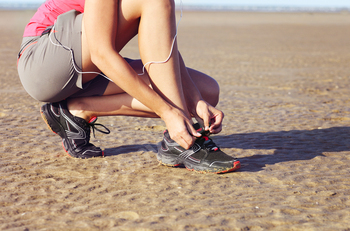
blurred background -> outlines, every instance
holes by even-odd
[[[191,10],[225,10],[248,11],[335,11],[350,10],[350,1],[348,0],[297,0],[284,1],[278,0],[182,0],[183,8]],[[5,9],[34,9],[41,5],[46,0],[0,0],[0,8]],[[176,0],[178,7],[180,7],[180,0]]]

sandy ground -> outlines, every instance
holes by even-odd
[[[156,145],[161,139],[164,126],[161,120],[119,117],[98,119],[113,131],[110,135],[99,135],[92,141],[105,149],[106,157],[86,160],[69,158],[62,148],[59,137],[49,131],[39,115],[40,104],[28,96],[21,86],[16,69],[16,55],[20,45],[22,30],[34,11],[12,12],[1,11],[0,16],[0,116],[1,123],[0,160],[0,230],[319,230],[349,230],[350,226],[350,107],[350,13],[345,12],[334,14],[310,13],[243,13],[185,12],[179,31],[179,45],[187,65],[201,70],[216,78],[220,84],[222,91],[221,100],[218,107],[225,112],[224,131],[213,138],[228,154],[237,156],[241,160],[242,168],[237,172],[219,175],[193,173],[183,168],[170,168],[158,165],[156,158]],[[139,56],[135,40],[122,53],[130,57]]]

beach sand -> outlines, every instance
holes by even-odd
[[[0,18],[0,136],[0,230],[319,230],[350,230],[350,98],[350,13],[250,13],[228,12],[185,12],[179,28],[179,47],[188,66],[198,69],[214,77],[219,82],[222,92],[218,107],[225,112],[224,128],[221,134],[213,136],[214,141],[226,152],[241,159],[242,167],[239,171],[223,175],[194,173],[182,168],[171,168],[159,165],[156,159],[156,145],[161,140],[164,123],[159,119],[116,117],[104,117],[97,120],[111,129],[111,135],[98,134],[92,141],[105,149],[106,157],[85,160],[70,158],[63,150],[59,137],[51,132],[40,117],[39,108],[41,104],[30,97],[21,86],[16,69],[16,56],[20,46],[22,31],[34,11],[0,11]],[[122,51],[123,55],[134,58],[138,57],[138,49],[135,40]]]

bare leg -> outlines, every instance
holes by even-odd
[[[154,1],[155,4],[160,4],[160,6],[156,7],[152,4],[145,4],[144,9],[144,13],[141,19],[139,29],[139,42],[141,59],[146,63],[152,61],[164,61],[168,56],[171,49],[176,31],[176,26],[174,6],[174,1]],[[152,64],[146,67],[150,77],[153,88],[156,91],[174,105],[183,110],[188,117],[189,115],[187,109],[182,87],[181,80],[179,57],[177,49],[177,43],[174,44],[174,49],[168,62],[161,64]]]
[[[140,0],[130,0],[126,1],[120,0],[116,41],[116,46],[117,50],[122,49],[127,42],[136,34],[138,29],[139,35],[139,44],[141,57],[144,63],[151,61],[160,61],[164,60],[168,57],[176,31],[175,12],[174,7],[175,5],[173,0],[152,0],[148,1]],[[179,56],[176,43],[169,62],[162,64],[155,64],[147,67],[150,78],[150,82],[154,90],[166,100],[174,106],[182,110],[188,118],[190,116],[186,104],[181,82],[180,63]],[[92,62],[84,33],[84,26],[83,29],[83,38],[82,42],[83,50],[83,71],[99,71]],[[93,78],[91,75],[83,75],[84,82]],[[74,114],[74,107],[69,102],[68,106]],[[111,109],[104,109],[99,112],[105,112]],[[96,106],[92,106],[89,108],[96,108]],[[90,103],[95,103],[90,99]],[[88,105],[87,101],[84,105]],[[105,114],[110,116],[110,113]]]
[[[202,101],[202,97],[184,65],[177,48],[177,42],[171,50],[176,32],[175,5],[173,0],[120,0],[118,9],[115,9],[118,14],[108,15],[115,17],[114,25],[116,36],[105,33],[115,40],[115,46],[110,47],[108,42],[104,41],[105,54],[108,53],[119,66],[118,68],[105,56],[98,52],[97,43],[90,44],[94,54],[94,60],[100,67],[105,67],[104,71],[109,74],[114,81],[127,89],[130,94],[134,96],[162,117],[168,128],[170,136],[183,147],[188,148],[193,144],[196,136],[201,136],[191,125],[191,114],[204,119],[205,127],[209,129],[209,119],[213,118],[214,114],[219,114],[217,109],[210,108],[207,103]],[[146,107],[136,100],[116,88],[112,94],[117,96],[96,97],[92,98],[71,100],[68,103],[68,107],[72,114],[87,119],[91,116],[124,115],[147,116],[154,117],[153,113]],[[166,60],[172,50],[169,58],[165,63],[148,65],[147,70],[150,83],[154,91],[150,90],[137,76],[127,64],[121,65],[122,61],[114,51],[107,49],[115,49],[119,51],[136,33],[138,29],[140,53],[143,63]],[[89,50],[84,25],[83,26],[82,42],[83,54],[82,58],[83,64],[83,71],[98,71],[92,60]],[[91,18],[94,14],[86,14],[86,22],[98,27]],[[91,80],[91,76],[83,75],[83,81]],[[217,124],[221,125],[221,116],[215,116],[218,120]],[[94,37],[93,31],[88,29],[90,37]],[[92,5],[87,12],[94,12]],[[152,104],[151,98],[156,100],[157,104]],[[125,72],[128,78],[122,78]],[[135,84],[141,88],[132,88]],[[111,31],[109,28],[103,32]],[[95,36],[95,42],[99,40]],[[185,94],[189,100],[185,100]],[[217,113],[211,113],[216,110]]]

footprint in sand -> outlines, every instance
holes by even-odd
[[[139,126],[135,127],[135,130],[146,131],[159,131],[164,132],[162,131],[166,130],[166,127],[160,125],[156,125],[154,126]]]
[[[121,218],[127,220],[135,220],[139,218],[140,217],[138,213],[131,211],[126,211],[124,212],[120,212],[116,214],[117,219],[118,218]]]

